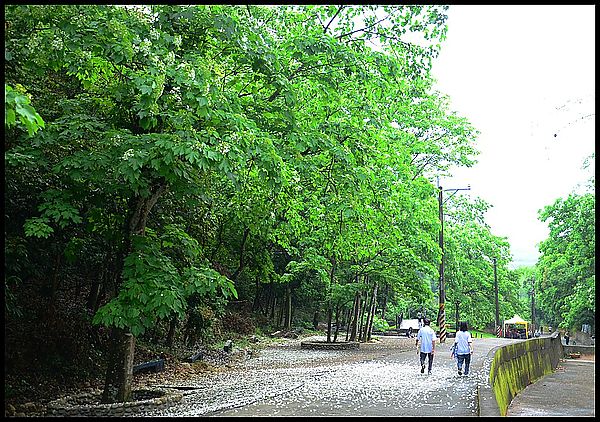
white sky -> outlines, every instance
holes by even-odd
[[[453,178],[439,181],[444,188],[456,188],[471,185],[470,194],[478,196],[494,206],[485,215],[494,235],[507,236],[513,257],[511,268],[535,264],[539,255],[537,244],[548,237],[548,225],[537,220],[537,211],[560,197],[565,198],[580,185],[585,185],[595,169],[582,170],[583,160],[595,150],[595,5],[557,6],[487,5],[483,6],[451,5],[448,12],[448,33],[432,71],[439,91],[450,96],[452,109],[470,121],[481,133],[477,145],[481,152],[476,165],[468,169],[455,169]]]

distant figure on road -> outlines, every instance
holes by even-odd
[[[406,336],[410,338],[414,337],[413,336],[413,331],[412,327],[409,327],[406,333]]]
[[[569,333],[567,330],[564,335],[565,340],[565,344],[568,345],[569,343]]]
[[[424,326],[418,332],[415,345],[418,346],[420,340],[421,342],[420,348],[417,346],[417,354],[420,354],[421,373],[424,373],[425,365],[425,358],[428,357],[428,374],[431,375],[433,359],[435,350],[435,342],[437,339],[435,331],[429,327],[430,321],[428,318],[424,318],[423,322]]]
[[[463,321],[464,322],[460,322],[460,330],[456,333],[455,340],[455,351],[457,359],[458,370],[458,374],[462,376],[463,362],[464,364],[464,375],[467,376],[469,372],[471,357],[473,351],[472,338],[470,333],[468,330],[467,323]]]

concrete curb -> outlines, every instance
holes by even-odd
[[[150,409],[163,409],[176,403],[182,400],[183,394],[175,390],[159,388],[157,389],[146,389],[138,390],[139,392],[156,393],[163,393],[158,397],[127,402],[122,403],[102,404],[83,404],[89,401],[95,402],[101,397],[102,391],[97,389],[90,393],[84,393],[55,400],[48,404],[47,411],[48,416],[62,417],[67,416],[107,417],[116,416],[134,416],[142,411]]]
[[[476,397],[477,403],[477,412],[478,416],[501,416],[501,413],[493,391],[489,383],[489,372],[488,377],[484,386],[478,384]],[[492,361],[497,350],[505,346],[496,346],[488,352],[486,359],[489,363]]]
[[[330,343],[319,341],[302,341],[301,344],[301,349],[320,350],[348,350],[359,349],[360,343],[358,342],[330,342]]]

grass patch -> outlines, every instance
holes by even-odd
[[[476,333],[477,338],[496,338],[496,335],[486,332],[475,330],[471,330],[472,337],[473,335],[474,337]]]
[[[468,329],[471,334],[472,338],[496,338],[496,335],[486,332],[472,329]],[[455,330],[451,330],[447,332],[455,334]]]

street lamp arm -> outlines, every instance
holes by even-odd
[[[458,191],[462,191],[463,190],[467,191],[471,190],[471,188],[469,184],[467,188],[443,189],[444,192],[450,191],[454,192],[443,201],[443,203],[444,205],[446,201],[455,195]]]

